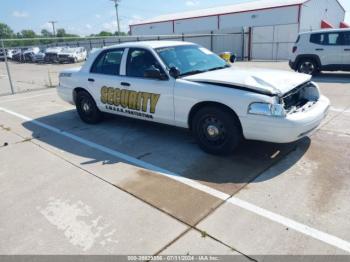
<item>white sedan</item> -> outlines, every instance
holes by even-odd
[[[262,69],[245,69],[231,66],[211,51],[192,43],[163,41],[153,41],[122,44],[105,48],[93,53],[83,67],[61,71],[58,92],[61,98],[70,103],[75,104],[79,115],[84,122],[91,124],[99,123],[104,113],[109,113],[191,129],[200,147],[207,152],[215,154],[230,154],[237,147],[242,139],[256,140],[279,143],[290,143],[306,136],[318,127],[327,114],[330,104],[329,100],[320,94],[318,86],[312,82],[310,76],[293,72]]]

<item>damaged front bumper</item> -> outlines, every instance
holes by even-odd
[[[250,140],[256,140],[277,143],[288,143],[296,141],[310,134],[319,127],[321,123],[326,117],[330,107],[330,100],[324,96],[320,96],[319,100],[315,102],[312,106],[306,108],[286,115],[286,117],[280,118],[250,115],[241,119],[244,137]]]

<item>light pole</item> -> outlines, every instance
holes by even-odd
[[[118,7],[121,0],[109,0],[113,2],[114,2],[116,11],[117,22],[118,30],[118,35],[120,35],[120,25],[119,16]]]
[[[52,24],[53,31],[53,35],[55,38],[56,35],[55,24],[58,22],[56,21],[50,21],[48,22]]]

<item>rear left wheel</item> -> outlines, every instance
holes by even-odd
[[[318,73],[319,72],[317,63],[312,59],[306,58],[301,60],[298,66],[298,72],[310,75],[314,75]]]
[[[76,98],[76,105],[77,111],[82,121],[88,124],[95,124],[99,123],[102,119],[102,114],[97,107],[95,102],[94,100],[89,93],[82,91],[81,91],[77,93]]]

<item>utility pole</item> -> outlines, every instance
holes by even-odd
[[[47,22],[52,24],[53,31],[53,35],[55,38],[56,35],[55,24],[59,22],[56,21],[51,21]]]
[[[120,35],[120,23],[119,16],[118,7],[121,0],[109,0],[113,2],[114,2],[116,11],[117,22],[118,28],[118,35]]]

